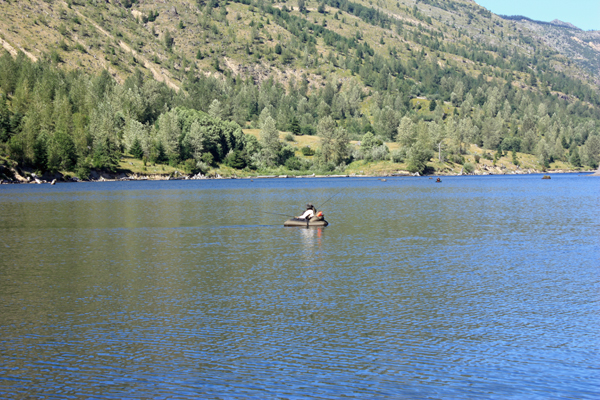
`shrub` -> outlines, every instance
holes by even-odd
[[[371,132],[368,132],[362,137],[361,142],[361,148],[365,150],[365,151],[370,150],[373,148],[383,145],[383,142],[380,137],[376,136]]]
[[[479,163],[481,157],[479,156],[481,155],[475,154],[474,157],[476,163]]]
[[[208,166],[213,165],[214,161],[214,156],[209,152],[205,153],[203,153],[201,157],[201,161]]]
[[[239,151],[235,150],[236,151],[230,151],[226,157],[224,161],[226,165],[232,168],[237,169],[241,169],[245,168],[247,164],[245,159],[241,153]]]
[[[316,131],[315,128],[314,128],[310,126],[303,126],[302,125],[301,130],[302,135],[315,135]]]
[[[464,158],[458,154],[453,154],[449,156],[449,160],[454,163],[459,164],[464,164]]]
[[[204,175],[206,175],[210,169],[210,166],[204,162],[200,161],[196,163],[196,171]]]
[[[180,167],[188,174],[196,174],[198,171],[197,164],[195,160],[193,159],[187,159]]]
[[[85,180],[89,179],[90,171],[90,169],[87,164],[84,163],[79,165],[75,172],[76,176],[81,180]]]
[[[377,161],[384,160],[388,159],[389,150],[386,145],[379,145],[381,146],[374,147],[371,151],[371,158],[373,161]]]
[[[404,161],[406,154],[407,153],[403,150],[393,150],[390,155],[391,156],[391,160],[396,163],[400,163]]]
[[[282,147],[278,154],[279,164],[285,164],[286,161],[291,158],[294,157],[295,151],[293,147],[287,145]]]
[[[285,167],[290,170],[304,170],[305,166],[304,165],[300,159],[294,156],[290,158],[285,162]]]
[[[64,51],[68,51],[69,49],[69,48],[65,41],[61,39],[61,40],[58,45],[59,48]]]
[[[420,148],[415,145],[408,150],[407,155],[407,169],[411,172],[416,172],[423,173],[427,167],[426,163],[430,160],[433,155],[433,151],[424,148]]]
[[[56,64],[62,62],[62,59],[58,52],[56,50],[52,50],[50,54],[50,58],[53,63]]]
[[[314,150],[313,150],[308,146],[306,146],[301,148],[301,153],[305,156],[312,156],[315,154]]]
[[[289,133],[285,135],[284,140],[289,142],[293,142],[295,141],[294,136],[290,133]]]
[[[465,173],[470,174],[475,170],[475,166],[472,163],[468,162],[463,165],[463,169]]]

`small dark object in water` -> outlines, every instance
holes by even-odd
[[[541,178],[544,179],[551,179],[551,176],[549,175],[545,175]]]
[[[441,183],[442,182],[440,178],[439,177],[436,179],[436,183]]]

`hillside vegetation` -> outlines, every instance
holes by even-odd
[[[125,153],[142,160],[145,169],[163,163],[193,174],[217,168],[252,171],[353,171],[374,163],[416,172],[476,170],[487,157],[516,165],[528,160],[539,169],[597,167],[600,160],[600,97],[598,86],[600,43],[597,34],[558,24],[542,24],[529,20],[500,18],[471,1],[354,1],[326,0],[321,2],[215,1],[40,1],[0,2],[0,40],[6,51],[0,58],[0,152],[23,167],[43,172],[71,171],[85,179],[92,169],[116,171],[122,167],[121,158]],[[297,145],[300,136],[315,136],[317,142],[310,147]],[[244,134],[243,128],[260,129],[257,135]]]

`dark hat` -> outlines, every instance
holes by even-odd
[[[313,205],[311,203],[307,203],[306,208],[309,209],[313,208]]]

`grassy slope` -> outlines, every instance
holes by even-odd
[[[490,151],[482,149],[475,145],[470,145],[469,154],[464,156],[465,163],[469,162],[476,166],[475,174],[509,174],[520,171],[541,171],[539,163],[534,155],[523,153],[517,153],[517,158],[519,162],[519,166],[512,163],[512,156],[508,154],[498,159],[495,164],[492,160],[488,160],[481,157],[479,163],[475,163],[475,154],[480,155]],[[388,161],[374,162],[368,162],[360,160],[349,164],[342,174],[353,175],[385,176],[399,173],[403,174],[408,173],[406,164]],[[142,161],[129,156],[124,156],[121,161],[120,171],[129,174],[163,176],[173,176],[178,169],[170,166],[161,164],[144,166]],[[289,171],[282,167],[269,171],[244,171],[234,170],[224,165],[209,172],[209,176],[238,177],[248,177],[260,175],[306,175],[307,171]],[[294,142],[284,141],[289,132],[280,132],[280,139],[295,148],[297,157],[308,159],[313,158],[303,156],[299,149],[305,146],[309,146],[314,149],[320,148],[320,139],[316,136],[294,136]],[[435,157],[427,164],[439,175],[453,175],[460,174],[463,168],[461,164],[446,162],[439,163]],[[556,171],[579,171],[568,164],[563,162],[555,162],[550,165],[549,172]],[[244,129],[245,134],[252,135],[258,138],[261,130],[255,129]],[[399,147],[398,143],[388,142],[386,144],[391,151]],[[358,146],[358,141],[351,141],[351,146]],[[330,174],[341,174],[337,171]]]
[[[332,49],[318,39],[317,47],[318,67],[304,68],[298,53],[288,65],[273,50],[277,42],[297,53],[290,44],[297,38],[267,17],[261,16],[254,7],[232,2],[226,6],[227,14],[221,14],[220,8],[212,9],[210,15],[198,9],[194,1],[172,0],[164,2],[137,2],[128,10],[114,0],[108,3],[100,2],[95,6],[83,1],[55,1],[32,0],[28,2],[0,2],[0,37],[7,42],[5,47],[25,51],[34,59],[55,52],[59,54],[66,69],[83,68],[89,71],[109,70],[120,82],[137,67],[148,75],[167,82],[173,87],[179,87],[185,71],[193,67],[206,74],[221,74],[213,68],[215,58],[219,60],[221,68],[260,80],[273,73],[282,82],[306,72],[312,84],[320,85],[330,73],[347,78],[348,72],[337,67],[339,61],[327,62],[326,57]],[[421,14],[432,18],[430,23],[412,15],[413,0],[355,1],[360,4],[375,8],[404,23],[402,34],[369,24],[352,15],[327,7],[325,14],[317,13],[317,1],[307,1],[308,13],[303,17],[296,8],[291,13],[318,24],[326,23],[328,29],[347,37],[362,32],[362,39],[381,55],[387,55],[392,47],[398,51],[398,56],[404,60],[415,57],[423,47],[413,41],[413,33],[426,29],[443,35],[444,42],[468,44],[480,41],[492,44],[508,43],[518,51],[531,54],[532,48],[517,40],[520,34],[531,35],[541,47],[543,31],[537,31],[522,23],[503,20],[496,16],[485,18],[478,11],[482,9],[471,1],[456,0],[457,10],[444,9],[421,3],[417,6]],[[517,85],[527,88],[527,74],[501,70],[454,55],[425,48],[426,53],[437,56],[440,65],[455,64],[471,75],[503,76],[508,72]],[[587,76],[562,54],[549,55],[557,68],[572,76]],[[163,43],[167,29],[176,41],[170,52]],[[151,11],[160,13],[156,21],[143,23],[139,19]],[[262,24],[255,41],[251,40],[252,22]],[[295,7],[295,3],[274,3],[273,7]],[[195,58],[199,49],[203,55],[202,59]],[[251,54],[246,54],[246,45],[251,49]],[[467,12],[474,16],[469,23]]]

